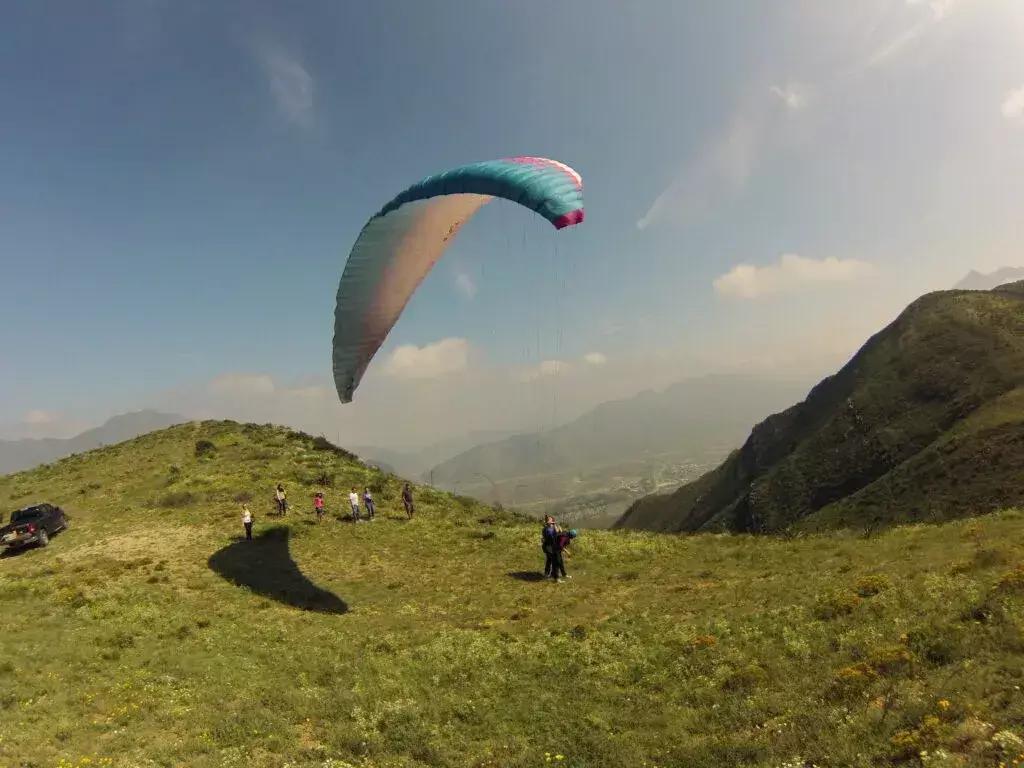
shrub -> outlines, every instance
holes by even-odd
[[[827,620],[851,614],[860,603],[862,598],[852,592],[840,591],[827,594],[820,597],[814,609],[814,614],[818,619]]]
[[[939,743],[945,729],[940,719],[933,715],[926,715],[915,729],[899,730],[891,737],[890,742],[893,751],[892,758],[898,761],[906,761],[919,758],[922,753]]]
[[[914,659],[914,655],[907,647],[900,645],[882,647],[874,650],[866,659],[866,663],[879,674],[885,676],[895,676],[904,674],[911,669]]]
[[[855,582],[854,590],[859,597],[864,598],[872,597],[889,588],[892,584],[886,576],[879,574],[871,574],[862,577]]]
[[[717,643],[717,638],[712,635],[699,635],[690,640],[689,644],[692,649],[700,649],[714,647]]]
[[[178,508],[188,506],[194,502],[194,497],[192,493],[187,491],[179,491],[165,494],[156,500],[156,506],[164,508]]]
[[[727,675],[722,683],[723,690],[734,692],[748,692],[754,690],[766,680],[767,676],[762,668],[754,664],[750,664],[734,670]]]
[[[311,439],[311,446],[314,450],[330,452],[340,457],[354,461],[358,460],[356,455],[346,450],[335,445],[321,435]]]
[[[107,638],[106,642],[110,647],[122,650],[133,647],[135,643],[134,636],[129,633],[122,631],[118,631],[108,638]]]
[[[252,501],[253,497],[252,493],[248,491],[240,491],[233,496],[233,500],[239,503],[247,503]]]
[[[1005,573],[1000,579],[998,583],[998,589],[1005,592],[1024,592],[1024,564],[1019,564],[1013,569]]]
[[[216,446],[211,441],[203,439],[196,442],[194,450],[196,458],[201,458],[211,456],[216,453]]]
[[[877,672],[870,666],[862,661],[853,665],[841,668],[834,674],[830,687],[830,695],[835,698],[842,698],[863,693],[878,677]]]
[[[913,630],[906,635],[906,644],[913,654],[928,663],[937,666],[947,665],[961,658],[963,647],[963,631],[960,627],[938,624],[934,624]]]
[[[1004,565],[1007,561],[1007,555],[1003,550],[995,548],[980,548],[975,553],[973,557],[973,563],[976,568],[983,569],[999,565]]]

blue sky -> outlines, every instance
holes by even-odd
[[[466,395],[505,377],[516,396],[534,403],[556,377],[574,407],[716,368],[825,374],[915,295],[952,284],[966,270],[1020,262],[1019,201],[1024,188],[1024,106],[1012,98],[1024,84],[1024,13],[1011,0],[866,0],[854,2],[569,2],[179,3],[127,0],[107,3],[40,2],[12,5],[0,30],[0,264],[8,298],[0,315],[0,424],[6,434],[64,432],[127,408],[165,404],[188,412],[349,424],[357,442],[394,432],[385,412],[429,389],[445,429],[488,427],[486,403],[461,420]],[[584,175],[587,222],[562,234],[508,204],[492,204],[465,229],[409,305],[363,387],[378,387],[348,414],[320,396],[329,368],[334,292],[348,249],[365,220],[395,193],[424,175],[470,161],[516,154],[542,154],[568,162]],[[428,347],[446,338],[465,344],[441,382],[387,381],[387,360],[401,344]],[[300,390],[318,403],[312,411],[281,403]],[[396,419],[407,424],[426,405],[414,398]],[[528,425],[539,411],[509,413],[507,426]]]

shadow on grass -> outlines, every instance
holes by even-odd
[[[208,560],[209,567],[221,577],[238,586],[246,587],[258,594],[301,609],[324,613],[341,614],[348,612],[348,605],[338,596],[313,584],[299,569],[290,555],[288,542],[289,530],[281,525],[261,533],[251,541],[241,539],[215,552]]]
[[[528,582],[538,582],[546,580],[546,577],[541,572],[533,571],[517,571],[506,574],[511,578]]]

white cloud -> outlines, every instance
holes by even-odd
[[[94,425],[81,419],[72,417],[60,412],[44,409],[31,409],[17,417],[15,421],[0,424],[0,434],[5,439],[40,438],[64,438],[73,436]]]
[[[448,338],[420,347],[414,345],[404,345],[395,349],[383,366],[383,372],[397,378],[430,379],[465,370],[468,366],[469,344],[465,338]]]
[[[473,299],[477,293],[478,288],[471,275],[461,269],[457,269],[455,277],[455,285],[458,292],[468,299]]]
[[[808,88],[800,83],[790,82],[782,86],[777,85],[770,87],[770,92],[779,99],[780,99],[787,109],[794,111],[800,110],[806,106],[809,98]]]
[[[27,411],[21,419],[24,424],[36,427],[52,425],[58,423],[61,419],[60,415],[55,412],[39,409],[35,409]]]
[[[783,254],[777,263],[762,267],[746,264],[737,265],[727,273],[715,279],[713,285],[718,294],[732,298],[749,299],[771,294],[791,293],[816,284],[851,282],[872,273],[874,267],[869,263],[854,259],[839,259],[832,257],[818,260],[793,254]]]
[[[208,388],[211,393],[221,395],[245,397],[272,394],[277,390],[272,377],[266,374],[234,373],[225,373],[215,378],[209,383]]]
[[[307,385],[288,388],[283,390],[283,394],[287,397],[300,400],[313,401],[329,399],[336,397],[335,391],[326,387],[313,385]]]
[[[584,355],[583,360],[590,365],[598,366],[606,364],[608,360],[607,356],[605,354],[598,352],[592,352]]]
[[[1024,85],[1008,92],[1005,97],[1000,110],[1005,118],[1012,120],[1024,121]]]
[[[269,89],[281,114],[288,120],[297,125],[308,126],[312,123],[314,112],[314,96],[315,84],[313,78],[297,59],[278,49],[266,49],[261,52],[261,62],[268,78]]]

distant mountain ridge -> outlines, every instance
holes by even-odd
[[[654,456],[667,452],[700,454],[717,450],[719,456],[740,442],[753,423],[806,391],[806,385],[739,375],[715,375],[681,381],[660,392],[646,391],[629,398],[602,403],[568,424],[547,431],[515,435],[470,449],[433,468],[433,483],[450,488],[482,476],[494,482],[525,476],[591,468]]]
[[[186,422],[186,418],[173,414],[144,409],[139,411],[116,415],[100,426],[67,439],[53,438],[9,440],[0,440],[0,474],[6,474],[27,469],[71,455],[127,440],[148,432]]]
[[[494,442],[508,437],[515,433],[503,430],[478,430],[459,436],[442,440],[427,446],[415,448],[394,448],[375,446],[358,446],[353,449],[355,453],[367,462],[411,480],[422,481],[427,479],[431,468],[477,445]]]
[[[912,303],[895,321],[871,338],[844,368],[817,385],[802,402],[757,424],[744,444],[718,468],[669,495],[647,497],[632,505],[616,526],[669,531],[727,530],[757,532],[838,527],[870,528],[896,522],[941,520],[1024,503],[1024,280],[989,291],[946,291],[929,294]]]
[[[991,273],[984,274],[973,269],[953,287],[957,290],[991,290],[999,286],[1017,281],[1024,280],[1024,267],[1008,267],[1004,266]]]

